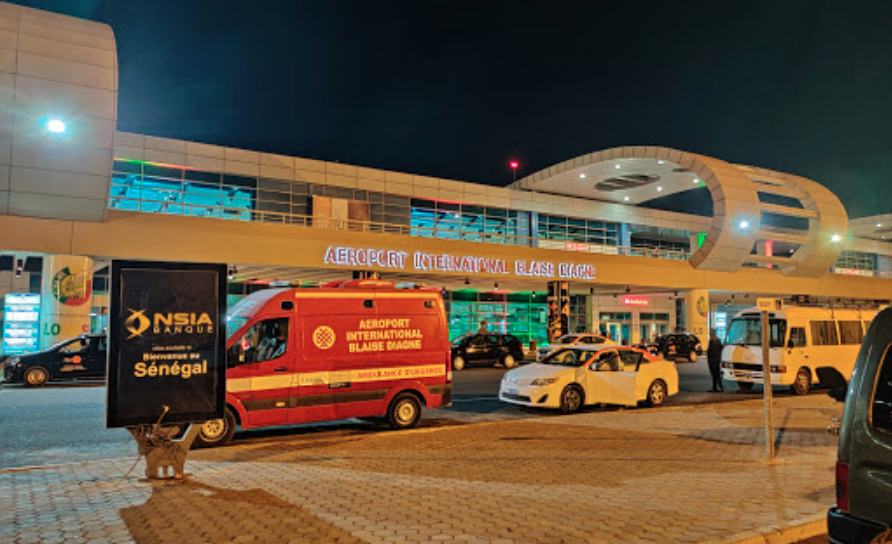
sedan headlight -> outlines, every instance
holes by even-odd
[[[7,358],[6,364],[11,367],[13,367],[17,366],[20,362],[21,361],[20,357],[12,357],[8,359]]]
[[[531,381],[529,385],[538,386],[543,386],[552,384],[558,381],[558,378],[551,377],[553,378],[538,378]]]

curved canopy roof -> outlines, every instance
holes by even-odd
[[[705,186],[709,189],[713,203],[713,218],[706,240],[690,259],[695,268],[732,271],[747,263],[776,265],[789,275],[817,276],[826,272],[834,263],[842,249],[841,242],[847,234],[848,217],[839,199],[826,188],[809,179],[761,168],[732,164],[712,157],[661,147],[638,146],[615,148],[577,157],[525,177],[511,185],[514,189],[565,195],[632,205]],[[778,241],[793,244],[795,248],[790,256],[757,255],[753,250],[758,241]],[[769,226],[771,216],[793,217],[806,220],[808,228],[799,230]]]

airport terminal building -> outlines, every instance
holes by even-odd
[[[443,287],[452,338],[475,331],[483,319],[492,329],[539,343],[560,332],[601,331],[629,343],[681,327],[703,337],[710,326],[722,327],[731,314],[765,296],[833,305],[886,304],[892,297],[892,215],[851,219],[839,199],[817,180],[683,151],[646,145],[608,149],[573,158],[501,187],[117,131],[118,95],[116,44],[112,30],[106,25],[9,4],[0,4],[0,295],[4,296],[4,352],[36,348],[105,326],[108,264],[114,258],[228,263],[231,300],[279,281],[314,285],[341,279],[374,275],[400,283]],[[690,191],[700,191],[711,199],[711,214],[661,210],[654,203]]]

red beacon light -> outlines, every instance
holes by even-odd
[[[509,162],[509,166],[513,169],[516,170],[519,166],[519,162],[515,160],[513,160]]]

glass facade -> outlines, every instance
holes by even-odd
[[[877,267],[877,260],[875,254],[870,254],[853,251],[842,251],[835,264],[835,268],[840,269],[867,271],[874,271]]]
[[[529,225],[530,213],[498,208],[419,199],[411,199],[411,232],[412,236],[434,237],[443,239],[481,241],[496,243],[520,245],[528,245],[530,236]]]
[[[540,345],[547,342],[547,297],[544,293],[520,292],[510,293],[489,291],[485,292],[470,290],[457,290],[444,293],[447,312],[450,340],[479,331],[480,321],[487,321],[488,331],[515,335],[525,346],[533,339]]]

